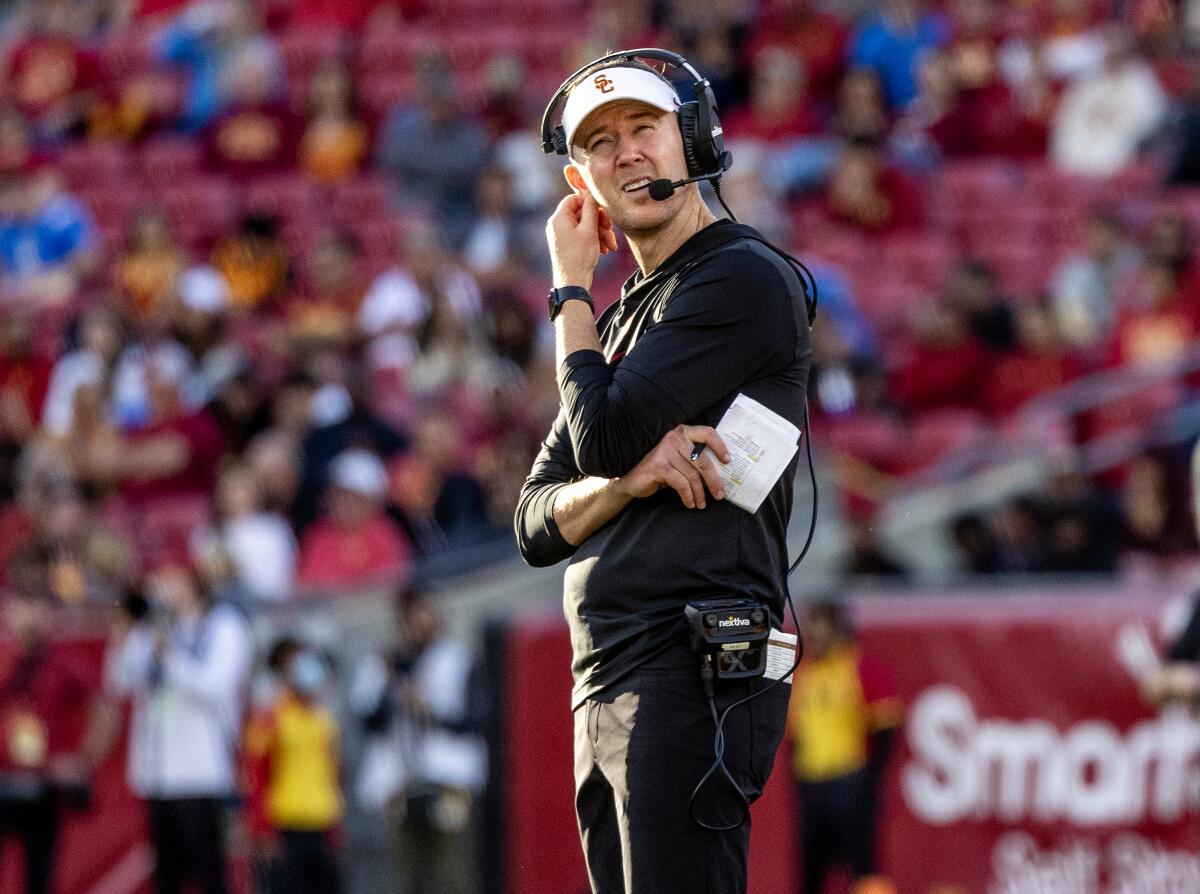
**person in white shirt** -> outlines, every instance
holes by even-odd
[[[409,588],[398,599],[403,647],[391,655],[370,655],[358,666],[351,684],[350,703],[369,736],[357,783],[358,800],[365,809],[388,810],[394,819],[401,893],[407,894],[430,890],[471,894],[479,889],[478,867],[472,849],[473,806],[487,779],[487,761],[483,708],[472,680],[473,660],[468,648],[443,632],[441,614],[430,593]]]
[[[1135,159],[1138,149],[1162,126],[1167,110],[1167,98],[1152,68],[1139,58],[1128,34],[1116,26],[1109,32],[1104,69],[1099,73],[1082,76],[1068,88],[1062,98],[1052,126],[1050,155],[1058,168],[1073,173],[1101,177],[1116,173]]]
[[[135,794],[146,800],[155,855],[154,894],[177,894],[190,881],[197,882],[204,894],[223,894],[227,891],[222,828],[225,804],[236,794],[237,751],[247,684],[253,658],[253,640],[248,623],[237,609],[213,602],[195,569],[178,564],[163,567],[150,578],[149,599],[127,603],[127,615],[116,622],[105,661],[106,683],[111,693],[131,699],[133,706],[128,749],[128,783]]]

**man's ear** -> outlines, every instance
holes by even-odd
[[[584,194],[589,192],[581,173],[574,162],[570,162],[564,168],[564,176],[571,189],[578,194]]]

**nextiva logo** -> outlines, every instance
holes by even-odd
[[[740,618],[731,616],[726,619],[718,621],[718,628],[751,626],[751,621],[746,618]]]

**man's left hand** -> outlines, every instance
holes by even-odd
[[[554,287],[579,286],[590,289],[595,268],[601,255],[616,250],[617,244],[612,221],[589,192],[571,194],[561,201],[547,223],[546,231],[553,272]]]

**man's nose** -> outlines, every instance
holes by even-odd
[[[619,138],[617,149],[617,162],[618,166],[625,166],[639,162],[643,160],[644,156],[641,150],[640,142],[631,136]]]

